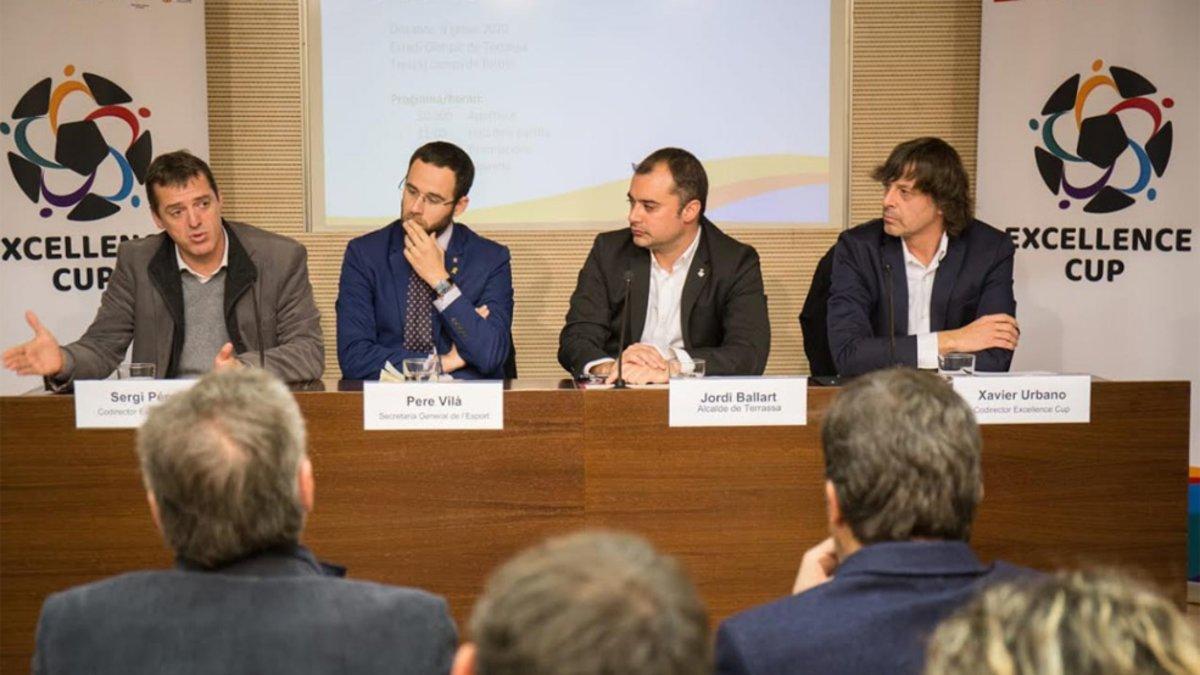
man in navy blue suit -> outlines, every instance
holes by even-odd
[[[936,369],[940,353],[970,352],[976,355],[976,371],[1007,371],[1019,337],[1013,288],[1013,263],[1015,248],[1009,236],[972,217],[968,178],[958,153],[942,139],[926,137],[901,143],[872,175],[885,186],[882,217],[842,232],[834,249],[827,326],[830,349],[839,375],[847,377],[894,365]]]
[[[983,491],[980,469],[981,437],[969,405],[936,375],[909,369],[886,369],[855,379],[840,392],[823,420],[822,437],[826,468],[825,497],[830,537],[804,553],[792,596],[734,615],[719,627],[716,650],[719,673],[920,673],[924,658],[924,642],[937,624],[986,585],[1030,572],[1004,563],[982,564],[968,545],[972,521]]]
[[[336,305],[338,358],[343,378],[359,380],[377,379],[386,361],[399,368],[404,358],[425,357],[437,350],[444,371],[462,379],[499,379],[515,376],[511,330],[514,303],[509,249],[477,234],[455,219],[466,210],[475,167],[463,149],[440,140],[419,147],[411,158],[402,189],[402,217],[382,229],[354,239],[348,245],[343,262]]]

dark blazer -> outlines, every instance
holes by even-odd
[[[181,569],[130,573],[54,594],[46,600],[38,623],[33,672],[39,675],[78,673],[122,674],[155,673],[447,673],[458,638],[444,599],[418,590],[333,578],[303,547],[281,547],[212,571]]]
[[[833,259],[835,247],[831,247],[819,261],[816,267],[799,319],[802,332],[805,354],[808,361],[811,375],[815,377],[829,377],[838,375],[830,349],[828,337],[828,304],[831,283]]]
[[[758,255],[754,248],[736,241],[702,217],[701,238],[684,283],[680,315],[685,349],[693,359],[704,359],[709,375],[760,375],[764,371],[770,347],[770,329]],[[606,357],[616,357],[620,347],[620,332],[625,290],[624,272],[632,272],[628,344],[638,343],[646,319],[650,283],[650,252],[634,244],[629,228],[599,234],[579,275],[560,337],[558,362],[573,375],[580,374],[587,363]]]
[[[350,241],[344,257],[336,303],[338,360],[344,380],[377,380],[386,360],[400,370],[402,358],[428,356],[403,349],[408,284],[411,267],[404,256],[404,232],[399,219],[386,227]],[[477,234],[461,223],[455,223],[445,255],[445,266],[462,295],[442,312],[434,310],[433,327],[438,353],[447,353],[454,344],[467,366],[453,373],[453,377],[465,379],[503,379],[512,348],[511,328],[514,304],[509,249]],[[490,314],[485,321],[475,309],[486,304]]]
[[[1032,571],[1003,563],[983,566],[965,542],[926,541],[870,544],[844,560],[832,580],[801,593],[738,614],[724,621],[717,631],[717,673],[735,674],[820,673],[824,675],[872,673],[919,674],[924,662],[924,643],[938,623],[988,584],[1029,575]]]
[[[898,364],[917,367],[917,336],[907,335],[908,297],[901,238],[886,235],[880,218],[843,232],[835,245],[827,321],[829,344],[839,375],[847,377]],[[1009,236],[980,221],[974,219],[959,236],[949,238],[947,254],[936,270],[931,302],[931,331],[961,328],[984,315],[1002,313],[1015,316],[1016,304],[1013,293],[1013,263],[1015,248]],[[976,353],[976,371],[1008,371],[1013,351],[995,348]],[[893,297],[895,346],[894,361],[890,355],[887,286],[885,278],[889,265]]]

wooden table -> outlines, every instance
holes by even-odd
[[[809,426],[711,429],[668,429],[665,390],[579,391],[552,381],[517,381],[505,395],[504,431],[363,432],[361,393],[326,382],[327,391],[296,392],[307,422],[317,482],[316,505],[303,540],[324,559],[347,565],[353,578],[423,587],[446,596],[461,627],[490,569],[514,553],[546,536],[585,527],[620,528],[642,533],[683,562],[695,580],[715,622],[736,611],[787,593],[803,549],[826,536],[819,423],[837,389],[810,388]],[[1137,569],[1182,603],[1185,593],[1188,383],[1095,383],[1091,424],[994,426],[984,427],[985,494],[972,542],[985,560],[997,558],[1045,569],[1063,564],[1106,563]],[[76,430],[71,396],[0,397],[0,671],[28,672],[37,613],[47,593],[121,572],[167,566],[172,562],[149,518],[129,430]]]

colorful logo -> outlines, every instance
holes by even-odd
[[[49,77],[33,85],[21,98],[12,111],[13,124],[0,121],[0,134],[12,136],[16,151],[6,153],[11,173],[21,190],[35,204],[46,203],[39,213],[45,219],[55,213],[53,208],[68,209],[67,220],[93,221],[105,218],[119,211],[124,200],[137,209],[142,199],[133,193],[135,183],[144,184],[146,170],[152,157],[151,132],[141,130],[139,118],[150,118],[151,111],[144,107],[133,110],[125,105],[133,100],[127,92],[110,80],[92,73],[82,73],[82,81],[72,78],[76,68],[68,64],[63,72],[67,78],[55,87]],[[129,129],[128,141],[120,131],[120,136],[111,143],[97,121],[109,117],[124,121]],[[65,121],[59,117],[67,109],[83,112],[81,119]],[[84,94],[92,99],[81,106],[73,99],[68,107],[63,102],[76,94]],[[53,144],[52,154],[30,142],[31,134],[43,140],[43,145]]]
[[[1108,213],[1121,210],[1135,203],[1137,195],[1144,193],[1147,200],[1156,200],[1157,190],[1150,185],[1154,177],[1161,178],[1167,167],[1172,147],[1173,130],[1171,121],[1163,122],[1163,108],[1173,108],[1174,100],[1162,97],[1161,105],[1150,97],[1158,91],[1150,81],[1134,71],[1111,65],[1107,74],[1101,73],[1104,61],[1096,60],[1092,65],[1093,75],[1081,84],[1081,74],[1076,74],[1063,82],[1047,100],[1041,112],[1042,118],[1029,120],[1030,130],[1040,131],[1041,145],[1034,148],[1036,164],[1042,178],[1051,193],[1065,196],[1058,204],[1061,209],[1068,209],[1074,200],[1087,200],[1083,207],[1085,213]],[[1059,119],[1069,114],[1073,128]],[[1071,146],[1066,140],[1074,140],[1072,153],[1064,148]],[[1129,115],[1149,116],[1140,120],[1132,119]],[[1115,94],[1110,94],[1100,88],[1110,88]]]

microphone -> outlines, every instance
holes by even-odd
[[[614,383],[614,389],[620,389],[627,388],[627,384],[623,378],[623,353],[627,345],[627,327],[629,316],[630,306],[631,284],[633,276],[632,271],[627,269],[624,273],[623,276],[625,286],[620,333],[620,338],[617,365],[617,378]]]
[[[258,299],[257,284],[252,289],[252,296],[254,304],[256,327],[256,334],[258,345],[260,368],[265,369],[265,347],[263,341],[262,323]]]
[[[896,366],[895,349],[895,328],[894,305],[893,283],[892,276],[892,268],[890,263],[884,263],[885,277],[885,288],[887,297],[888,311],[889,366]]]

